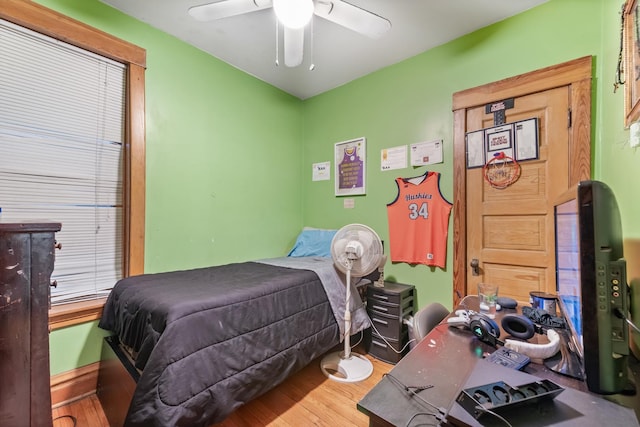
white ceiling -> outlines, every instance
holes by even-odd
[[[416,55],[461,36],[541,4],[549,0],[347,0],[352,4],[388,19],[393,27],[379,39],[374,40],[318,17],[313,18],[313,35],[312,48],[309,28],[305,35],[305,55],[303,64],[295,68],[286,68],[281,58],[276,67],[276,21],[272,8],[210,22],[198,22],[188,14],[189,7],[214,2],[219,0],[100,0],[104,3],[176,37],[232,65],[301,99],[305,99],[334,88],[382,68]],[[313,56],[312,62],[309,54],[312,50]],[[313,62],[313,71],[308,70]]]

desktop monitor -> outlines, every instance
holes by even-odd
[[[628,315],[629,299],[629,290],[626,278],[626,263],[623,257],[623,241],[620,215],[614,194],[606,184],[598,181],[583,181],[571,189],[560,198],[554,208],[556,271],[558,301],[569,328],[571,357],[577,358],[589,390],[601,394],[621,393],[629,388],[628,378],[629,332],[625,319]]]

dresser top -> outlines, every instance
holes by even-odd
[[[0,233],[7,232],[55,232],[60,231],[61,227],[61,223],[57,222],[33,221],[9,222],[4,222],[0,221]]]

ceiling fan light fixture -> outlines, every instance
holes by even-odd
[[[314,7],[313,0],[273,0],[273,5],[274,11],[279,22],[287,28],[296,29],[302,28],[307,25],[310,21],[314,11]]]

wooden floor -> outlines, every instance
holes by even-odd
[[[53,427],[109,427],[109,424],[103,411],[97,396],[94,394],[70,404],[53,409],[52,413],[53,419]]]
[[[329,380],[324,376],[319,367],[320,359],[315,361],[280,385],[261,397],[241,407],[218,426],[229,427],[270,426],[274,427],[301,426],[368,426],[368,418],[356,409],[356,404],[393,366],[372,357],[367,356],[373,363],[374,371],[371,377],[359,383],[343,383]],[[53,410],[54,427],[74,427],[73,420],[65,416],[70,415],[77,419],[76,427],[110,427],[96,396],[92,395],[81,400]]]

